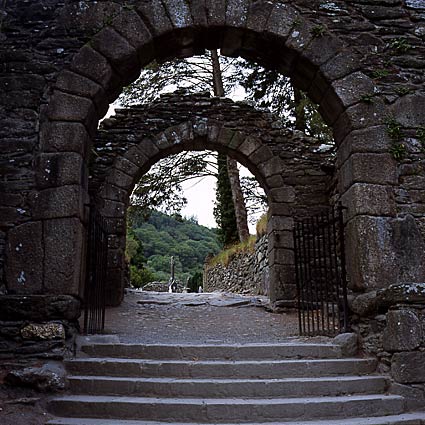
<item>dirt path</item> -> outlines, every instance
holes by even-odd
[[[296,336],[298,331],[298,324],[296,314],[273,314],[264,308],[267,304],[267,298],[222,293],[186,294],[176,294],[129,291],[120,307],[107,309],[106,332],[119,335],[121,342],[167,343],[226,342],[242,343],[247,342],[276,342],[285,340],[292,336]]]

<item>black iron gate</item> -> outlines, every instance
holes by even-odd
[[[84,322],[84,334],[91,334],[100,333],[104,330],[106,302],[106,290],[105,286],[107,263],[108,241],[107,224],[105,220],[93,205],[90,209],[90,220],[89,224],[87,266],[84,300],[85,309]]]
[[[299,327],[301,335],[327,335],[332,336],[349,330],[348,320],[347,290],[346,279],[344,233],[343,220],[343,207],[339,205],[328,212],[307,218],[296,220],[294,230],[296,274],[298,297]]]

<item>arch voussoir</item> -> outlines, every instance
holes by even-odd
[[[207,12],[207,19],[209,27],[224,27],[226,19],[226,0],[205,0],[205,8]]]
[[[119,170],[128,175],[132,176],[137,175],[138,169],[139,171],[139,166],[134,163],[132,158],[127,158],[123,156],[119,156],[114,162],[114,167],[118,170]]]
[[[185,28],[189,27],[193,25],[193,21],[190,8],[186,0],[162,0],[174,28]]]
[[[382,100],[378,98],[371,104],[363,102],[352,105],[343,111],[339,116],[334,125],[334,138],[338,146],[351,131],[375,126],[384,123],[388,113],[388,109]]]
[[[129,150],[125,152],[124,157],[125,158],[133,163],[137,166],[139,167],[143,167],[147,161],[148,161],[149,157],[145,152],[141,150],[140,145],[134,145],[136,146],[132,146]]]
[[[102,86],[94,81],[86,77],[69,70],[65,70],[59,75],[54,87],[63,92],[74,95],[87,98],[94,102],[98,116],[101,117],[105,115],[109,108],[109,104],[106,100],[106,95]]]
[[[156,37],[161,36],[173,30],[173,25],[169,18],[165,8],[163,4],[160,0],[153,0],[151,1],[146,1],[142,2],[136,6],[136,10],[146,24],[150,32]]]
[[[252,0],[226,0],[226,18],[225,22],[227,27],[245,28],[247,22],[249,7]]]
[[[249,8],[247,15],[246,26],[247,29],[257,33],[261,33],[266,31],[267,27],[267,22],[269,18],[274,7],[274,3],[266,0],[259,0],[261,1],[251,2]]]
[[[348,75],[341,79],[334,81],[331,85],[335,92],[336,97],[341,104],[343,110],[353,105],[362,101],[362,96],[369,95],[373,95],[375,86],[374,82],[367,76],[363,73],[358,71]]]
[[[61,121],[65,122],[67,121],[83,123],[87,129],[92,130],[98,119],[95,106],[91,99],[55,90],[47,110],[47,117],[52,121]]]
[[[139,14],[132,10],[125,10],[117,16],[113,21],[111,26],[122,36],[128,41],[128,43],[136,49],[141,66],[144,66],[151,62],[154,58],[153,36]]]
[[[118,86],[118,78],[107,59],[87,44],[80,49],[80,50],[74,57],[70,65],[71,70],[88,78],[101,85],[109,97],[110,91]]]
[[[86,152],[90,143],[90,136],[84,124],[77,122],[58,122],[46,121],[41,125],[40,136],[40,141],[41,151],[46,153],[65,152],[76,152],[86,157]]]
[[[111,27],[106,27],[93,37],[90,43],[93,49],[103,55],[117,72],[119,75],[122,81],[120,82],[122,86],[128,84],[136,79],[139,74],[139,70],[141,66],[138,55],[135,48],[122,36]]]
[[[113,184],[122,189],[128,192],[132,190],[133,186],[133,182],[134,178],[120,170],[113,168],[106,178],[106,182],[110,184]]]
[[[288,4],[284,3],[276,2],[273,7],[268,18],[266,25],[266,32],[274,37],[279,37],[284,40],[288,38],[295,24],[299,23],[300,19],[300,15],[297,10]]]
[[[250,157],[254,152],[260,149],[262,145],[259,141],[259,140],[253,137],[249,136],[248,136],[238,148],[238,151],[245,155],[246,157]]]

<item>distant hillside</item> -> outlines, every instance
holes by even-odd
[[[205,258],[209,254],[217,254],[221,248],[215,230],[200,225],[193,219],[185,219],[178,216],[169,216],[159,212],[153,211],[151,216],[147,222],[140,221],[134,224],[131,232],[136,240],[140,242],[145,264],[154,275],[156,280],[168,281],[170,274],[170,258],[174,255],[176,278],[185,284],[187,278],[202,270]]]

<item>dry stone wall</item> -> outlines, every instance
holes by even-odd
[[[22,297],[12,295],[0,296],[0,359],[12,359],[30,357],[49,359],[62,359],[73,354],[73,345],[75,336],[79,333],[80,302],[72,296],[42,296],[38,295]]]
[[[425,283],[406,283],[391,286],[387,289],[371,292],[352,298],[350,304],[354,314],[352,318],[353,330],[359,334],[361,347],[368,353],[377,356],[380,362],[380,371],[390,375],[392,379],[391,392],[399,393],[407,397],[411,408],[423,408],[425,400]]]
[[[256,295],[268,295],[269,273],[268,261],[267,234],[256,241],[253,251],[248,250],[239,252],[232,256],[228,264],[224,265],[220,263],[211,266],[207,263],[204,267],[204,292],[210,292],[217,291]]]

